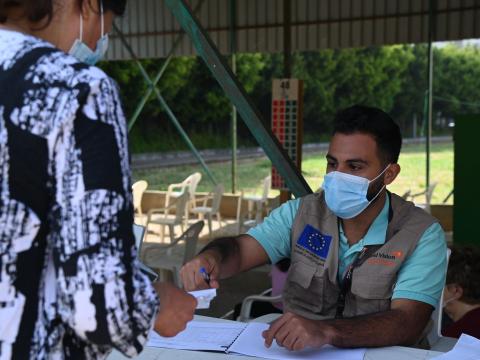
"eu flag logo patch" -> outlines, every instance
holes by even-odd
[[[304,229],[297,242],[298,245],[304,248],[310,252],[318,256],[324,260],[327,258],[332,238],[332,236],[323,234],[319,231],[310,225],[306,225]]]

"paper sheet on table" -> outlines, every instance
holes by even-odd
[[[300,359],[351,360],[363,360],[366,349],[362,348],[356,349],[341,349],[328,345],[318,349],[306,349],[299,351],[290,351],[277,345],[274,340],[270,348],[266,348],[264,344],[264,339],[261,334],[265,330],[269,328],[269,324],[251,322],[231,346],[228,350],[229,352],[252,356],[278,360],[289,359]]]
[[[453,349],[433,359],[437,360],[450,360],[448,359],[456,360],[460,359],[465,360],[476,360],[480,359],[480,340],[474,337],[464,334],[462,334]]]
[[[208,309],[210,305],[211,300],[216,297],[216,289],[204,289],[206,290],[202,290],[192,291],[188,293],[190,294],[196,298],[198,303],[196,308],[199,309]]]
[[[147,346],[188,350],[197,350],[224,351],[232,344],[246,326],[245,323],[230,322],[226,323],[195,321],[195,320],[187,324],[187,328],[176,336],[170,338],[162,337],[152,330],[150,333]]]

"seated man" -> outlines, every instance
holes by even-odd
[[[263,223],[231,241],[213,241],[203,249],[201,253],[184,266],[181,272],[183,283],[188,290],[207,286],[198,270],[203,266],[210,274],[212,287],[219,287],[218,280],[269,262],[276,263],[283,258],[291,258],[291,263],[284,291],[284,314],[263,333],[267,347],[275,340],[279,345],[293,350],[330,344],[339,347],[353,347],[403,345],[413,345],[418,342],[440,297],[444,283],[446,268],[446,245],[443,231],[434,217],[386,190],[386,186],[392,183],[400,172],[400,167],[397,163],[402,143],[400,129],[386,113],[378,109],[361,106],[354,106],[338,113],[335,119],[333,134],[326,157],[327,168],[322,191],[285,203],[270,214]]]
[[[459,338],[462,333],[470,335],[480,339],[480,249],[469,247],[453,247],[447,273],[446,285],[444,291],[444,310],[453,322],[442,330],[442,335],[450,337]]]

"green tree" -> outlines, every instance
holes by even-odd
[[[434,63],[434,94],[435,98],[434,107],[435,112],[441,112],[443,116],[452,117],[458,114],[469,114],[480,111],[480,88],[479,84],[480,74],[480,48],[472,46],[463,47],[456,45],[448,45],[436,51],[436,60]]]
[[[315,52],[297,53],[293,55],[293,76],[304,80],[304,125],[307,142],[324,140],[329,137],[334,116],[338,110],[357,103],[379,107],[388,112],[398,121],[405,136],[412,134],[412,119],[416,117],[419,130],[423,124],[425,98],[427,87],[427,47],[423,45],[400,45],[372,48],[324,50]],[[172,60],[159,85],[161,92],[178,119],[198,148],[228,147],[230,143],[231,103],[201,59],[196,57],[179,57]],[[480,50],[475,47],[452,46],[434,47],[434,115],[440,113],[445,117],[453,117],[459,113],[470,113],[479,110],[480,87],[477,82],[480,77]],[[266,125],[270,127],[272,79],[283,77],[283,54],[238,54],[237,59],[237,77],[259,110]],[[185,145],[156,99],[151,96],[130,136],[133,151],[154,151],[187,149]],[[100,64],[102,68],[118,81],[127,117],[131,116],[148,87],[135,63],[125,61]],[[239,145],[251,145],[255,143],[244,122],[238,121]],[[143,65],[152,78],[165,60],[142,60]],[[434,135],[442,129],[434,127]]]

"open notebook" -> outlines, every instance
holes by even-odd
[[[348,359],[353,360],[362,360],[366,349],[340,349],[327,345],[319,349],[308,349],[293,352],[280,347],[274,343],[270,348],[266,348],[264,344],[264,340],[261,335],[264,330],[268,329],[269,324],[260,323],[218,322],[207,322],[194,320],[188,324],[186,329],[175,337],[169,338],[162,337],[153,331],[151,332],[147,346],[188,350],[199,350],[216,351],[246,355],[271,359],[317,359],[340,360]]]

